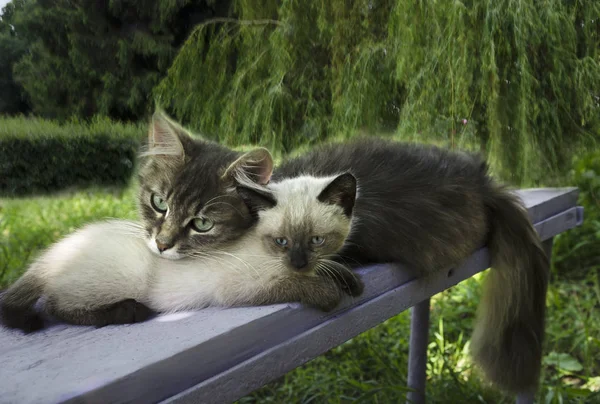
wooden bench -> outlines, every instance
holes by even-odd
[[[461,267],[441,271],[428,277],[416,279],[409,269],[394,265],[376,265],[359,269],[366,285],[365,292],[359,299],[347,298],[335,312],[324,313],[294,304],[228,309],[211,308],[195,312],[160,316],[146,323],[124,326],[111,326],[99,329],[58,324],[38,334],[26,335],[0,328],[0,403],[54,403],[58,402],[99,403],[146,403],[157,402],[180,403],[221,403],[234,401],[338,345],[413,306],[411,330],[408,385],[414,389],[409,398],[414,402],[424,402],[426,351],[428,343],[429,298],[489,267],[488,251],[484,248],[474,253]],[[552,252],[552,237],[582,223],[583,209],[576,206],[577,188],[562,189],[536,189],[519,191],[548,252]],[[518,397],[519,402],[531,402],[533,397]]]

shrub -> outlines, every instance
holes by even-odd
[[[579,276],[594,270],[600,274],[600,149],[581,156],[575,161],[573,169],[570,174],[572,184],[578,187],[580,191],[578,203],[584,207],[584,221],[582,226],[555,237],[554,260],[556,273],[561,276],[567,275],[574,276]]]
[[[19,196],[52,192],[75,186],[104,185],[125,185],[131,176],[134,168],[137,149],[144,135],[143,126],[119,124],[103,118],[97,118],[88,124],[73,122],[63,125],[42,119],[18,118],[0,119],[0,196]]]

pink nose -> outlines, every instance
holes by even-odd
[[[162,243],[157,241],[156,244],[158,249],[161,253],[173,247],[173,244],[168,244]]]

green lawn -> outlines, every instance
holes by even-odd
[[[409,313],[405,312],[318,358],[240,401],[245,402],[302,403],[343,402],[356,401],[374,403],[403,402],[405,391],[409,329]],[[593,271],[575,279],[564,278],[553,282],[548,295],[549,316],[543,386],[543,396],[548,403],[575,402],[600,403],[600,290],[597,272]],[[107,217],[136,218],[135,190],[133,186],[123,191],[100,189],[64,193],[60,196],[16,199],[0,199],[0,243],[1,249],[0,286],[4,287],[16,279],[30,261],[41,249],[84,223]],[[433,298],[428,370],[428,402],[476,402],[495,403],[512,402],[512,398],[503,396],[483,385],[472,368],[467,349],[482,276],[477,276]]]

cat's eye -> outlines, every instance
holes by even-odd
[[[283,247],[287,246],[288,242],[289,241],[285,238],[278,237],[280,238],[274,238],[275,243],[280,246]]]
[[[311,239],[311,243],[314,245],[319,245],[323,244],[324,240],[324,237],[320,236],[313,236]]]
[[[212,229],[214,225],[213,221],[207,218],[203,217],[199,217],[192,220],[192,226],[196,231],[201,232],[207,232]]]
[[[165,213],[167,211],[168,207],[167,203],[166,202],[163,198],[156,194],[152,194],[151,199],[151,204],[153,208],[157,211],[161,213]]]

